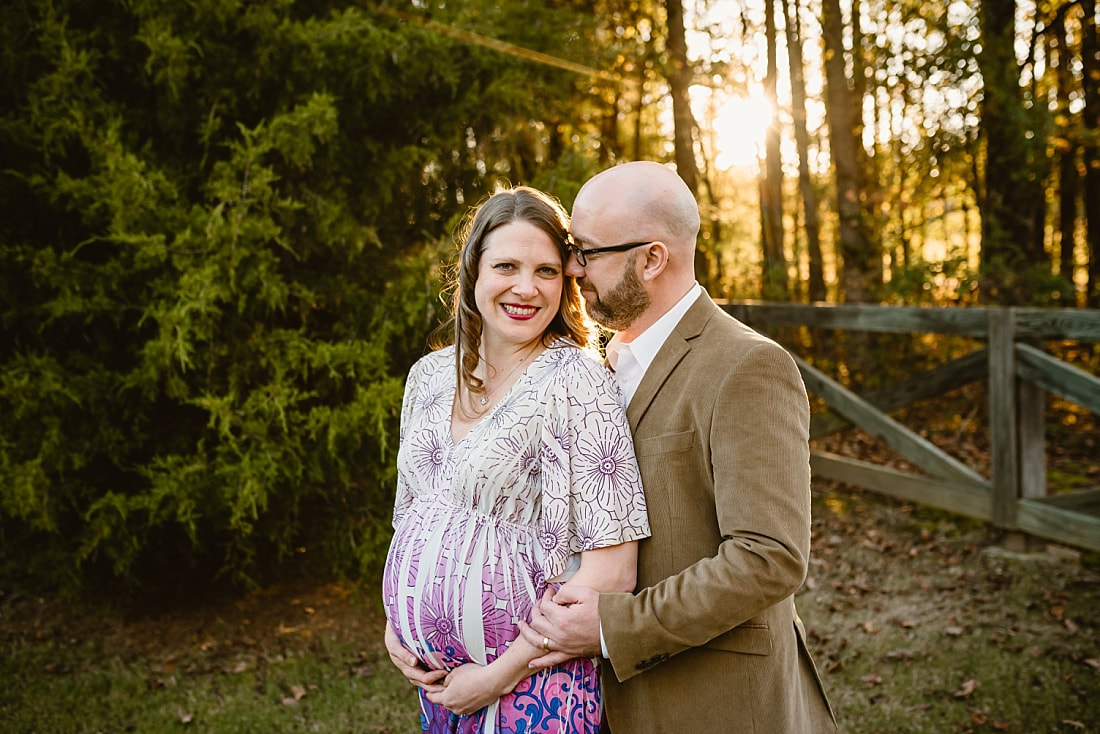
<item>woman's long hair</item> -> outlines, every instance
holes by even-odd
[[[475,288],[487,237],[499,227],[518,221],[528,222],[546,233],[558,248],[563,268],[571,255],[567,243],[569,218],[561,204],[548,194],[529,187],[520,186],[493,194],[468,215],[459,233],[463,241],[455,278],[451,320],[443,325],[441,333],[448,333],[453,328],[458,383],[474,394],[484,392],[484,381],[474,374],[479,363],[483,321],[475,301]],[[591,345],[595,329],[585,310],[575,278],[563,273],[563,286],[558,312],[541,337],[546,346],[562,336],[583,348]],[[434,349],[443,346],[437,332],[432,345]]]

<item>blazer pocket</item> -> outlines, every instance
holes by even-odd
[[[695,430],[681,432],[648,438],[636,442],[636,451],[639,456],[647,456],[686,451],[691,449],[694,444]]]
[[[705,643],[704,647],[738,653],[758,655],[770,655],[772,647],[772,643],[769,626],[761,624],[743,624]]]

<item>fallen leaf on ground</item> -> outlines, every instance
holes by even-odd
[[[953,695],[957,698],[962,698],[970,695],[981,685],[974,679],[969,679],[964,681],[958,690]]]

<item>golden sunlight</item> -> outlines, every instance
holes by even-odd
[[[719,170],[727,170],[733,167],[756,166],[763,155],[765,133],[773,114],[771,106],[763,96],[746,97],[731,96],[721,104],[714,119],[715,164]]]

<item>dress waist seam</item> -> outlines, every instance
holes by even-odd
[[[461,505],[440,494],[428,497],[419,497],[414,500],[413,505],[420,505],[430,508],[437,508],[441,505],[447,508],[473,517],[477,520],[523,536],[532,537],[537,534],[534,528],[518,523],[506,520],[497,516]]]

